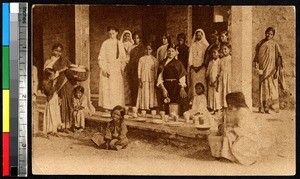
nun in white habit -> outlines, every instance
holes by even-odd
[[[203,84],[205,88],[205,93],[207,87],[205,78],[206,68],[204,64],[204,58],[205,52],[209,44],[206,38],[204,31],[201,29],[197,29],[194,34],[193,36],[192,43],[189,50],[188,69],[187,68],[189,75],[188,81],[189,87],[189,94],[191,98],[195,93],[194,88],[195,90],[195,85],[199,82]]]

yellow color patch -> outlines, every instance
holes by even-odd
[[[8,90],[3,90],[3,132],[9,132],[9,131],[10,125],[9,127],[10,119],[10,91]]]

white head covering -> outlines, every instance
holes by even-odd
[[[120,41],[123,43],[124,43],[123,39],[124,41],[124,36],[127,32],[130,36],[130,40],[128,41],[132,44],[134,44],[132,36],[132,33],[128,30],[126,30],[122,33]]]
[[[197,29],[194,33],[192,41],[192,43],[196,41],[196,34],[197,32],[201,32],[202,34],[202,40],[201,38],[200,43],[204,44],[205,46],[209,46],[209,44],[206,38],[206,36],[203,30],[201,29]]]

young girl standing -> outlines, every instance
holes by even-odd
[[[208,68],[206,72],[206,76],[208,83],[208,106],[212,111],[216,112],[221,108],[221,104],[219,90],[219,74],[220,66],[219,51],[219,47],[218,45],[214,45],[211,49],[210,54],[211,52],[212,60],[209,61]]]
[[[228,37],[228,32],[226,31],[222,31],[219,36],[220,46],[222,46],[224,44],[229,42]],[[220,59],[224,57],[224,55],[222,51],[222,50],[221,48]]]
[[[140,58],[138,66],[138,70],[139,88],[136,106],[141,109],[149,109],[157,106],[157,99],[155,89],[155,81],[157,77],[158,62],[156,58],[152,55],[152,49],[151,44],[147,44],[145,52],[147,54]]]
[[[221,46],[221,51],[223,55],[223,56],[220,60],[220,96],[221,106],[223,107],[227,107],[226,96],[227,94],[231,92],[231,84],[230,86],[231,80],[231,54],[230,56],[231,51],[231,47],[230,43],[226,42],[228,43],[223,43]]]
[[[58,87],[57,84],[57,77],[59,76],[59,72],[54,70],[51,68],[46,68],[44,72],[43,89],[45,96],[46,94],[47,100],[45,108],[43,126],[43,132],[48,135],[46,136],[53,135],[58,137],[57,132],[58,127],[61,125],[61,118],[59,102],[59,98],[57,92]]]

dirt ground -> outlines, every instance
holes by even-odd
[[[90,139],[96,129],[88,128],[85,131],[69,134],[60,133],[60,137],[52,137],[48,139],[44,137],[33,137],[32,144],[33,151],[32,166],[32,174],[54,174],[107,175],[291,175],[295,174],[296,169],[295,152],[295,111],[282,111],[278,114],[262,114],[254,113],[258,124],[261,130],[261,157],[259,161],[252,165],[246,166],[225,161],[216,160],[211,156],[208,144],[205,140],[202,146],[176,146],[162,142],[152,141],[129,133],[130,144],[127,148],[120,151],[104,150],[97,148]]]

